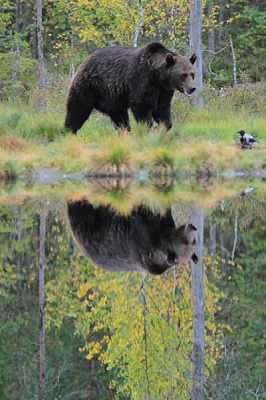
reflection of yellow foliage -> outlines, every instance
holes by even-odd
[[[115,274],[95,268],[90,273],[90,289],[95,297],[88,295],[90,313],[79,313],[77,326],[79,333],[86,337],[93,327],[94,332],[109,332],[109,335],[104,334],[97,339],[86,343],[84,347],[88,359],[96,356],[111,368],[118,367],[119,375],[125,379],[113,381],[112,386],[117,388],[121,393],[130,395],[132,399],[144,398],[147,387],[156,398],[165,399],[170,392],[179,398],[189,399],[191,368],[190,355],[192,348],[192,324],[191,281],[189,264],[182,264],[159,277],[147,276],[139,272]],[[214,314],[217,309],[216,302],[218,298],[217,290],[210,284],[205,275],[205,312],[206,329],[208,333],[206,337],[206,366],[208,370],[214,367],[216,360],[219,355],[219,335],[220,327],[214,323]]]

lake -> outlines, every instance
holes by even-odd
[[[181,177],[163,177],[151,179],[141,173],[135,178],[109,178],[81,180],[79,176],[42,175],[36,180],[22,180],[1,185],[0,204],[0,283],[1,308],[0,359],[0,398],[4,400],[19,399],[134,399],[153,400],[202,398],[219,400],[266,399],[266,190],[265,177],[229,174],[219,178],[201,176],[188,179]]]

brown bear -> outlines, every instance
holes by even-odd
[[[170,208],[163,216],[158,213],[152,212],[143,206],[134,207],[129,216],[118,215],[108,206],[95,207],[86,200],[68,202],[67,215],[72,235],[81,252],[96,265],[106,270],[119,271],[143,270],[155,275],[162,274],[172,266],[192,259],[197,264],[198,258],[195,253],[196,247],[195,235],[197,230],[190,222],[178,228],[175,225]]]
[[[137,122],[146,123],[150,128],[154,121],[165,126],[168,131],[172,127],[171,114],[171,102],[175,89],[189,96],[196,90],[194,81],[195,73],[193,65],[198,57],[194,53],[190,58],[179,55],[167,49],[158,42],[152,42],[142,47],[125,47],[115,46],[99,49],[89,56],[80,66],[71,82],[66,103],[66,109],[65,128],[75,134],[89,117],[94,108],[110,117],[116,128],[120,128],[130,130],[128,110],[130,108]]]

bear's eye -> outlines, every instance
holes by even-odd
[[[187,77],[187,73],[186,75],[185,73],[181,75],[182,80],[183,79],[186,79]]]
[[[196,240],[195,237],[192,243],[192,245],[195,245],[196,244]]]
[[[192,73],[191,76],[194,81],[195,76],[196,75]]]

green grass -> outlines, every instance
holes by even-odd
[[[38,110],[32,97],[26,106],[19,99],[16,103],[0,102],[0,172],[5,172],[7,163],[13,163],[17,174],[31,174],[40,169],[48,169],[65,173],[78,171],[108,175],[122,174],[130,174],[141,169],[147,170],[149,174],[163,175],[180,173],[196,174],[211,174],[229,170],[250,170],[266,168],[265,148],[266,144],[266,109],[265,104],[266,84],[261,83],[245,88],[225,88],[222,93],[207,86],[203,91],[204,105],[202,109],[190,106],[189,100],[180,94],[176,94],[172,105],[173,128],[168,132],[161,128],[148,130],[145,125],[137,124],[130,114],[132,129],[131,133],[120,133],[115,130],[109,118],[95,111],[76,136],[64,132],[63,126],[64,114],[64,89],[59,94],[53,93],[46,98],[47,105],[45,111]],[[255,143],[252,150],[243,150],[237,146],[235,140],[238,136],[235,131],[243,129],[259,138],[259,143]]]

